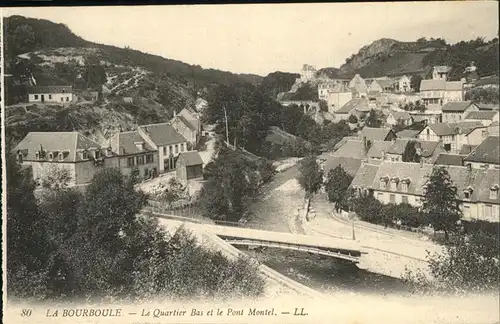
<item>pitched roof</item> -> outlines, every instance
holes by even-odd
[[[168,123],[162,123],[158,124],[143,125],[139,126],[139,129],[149,136],[150,139],[158,146],[164,146],[177,143],[186,142],[187,140],[180,134]]]
[[[91,148],[96,148],[101,150],[101,145],[84,136],[78,132],[29,132],[26,136],[14,149],[14,151],[22,151],[24,160],[35,160],[35,153],[41,150],[47,153],[52,152],[56,154],[63,152],[63,162],[74,162],[83,161],[77,153],[77,150],[88,150]],[[58,157],[54,156],[54,161],[59,161]]]
[[[486,104],[480,103],[476,105],[478,106],[480,110],[499,110],[499,104]]]
[[[420,144],[420,149],[422,158],[423,157],[432,157],[435,153],[441,142],[439,141],[425,141],[417,139],[416,141]]]
[[[429,124],[428,127],[435,133],[439,136],[454,135],[459,133],[463,133],[467,134],[474,129],[479,128],[486,127],[479,121],[462,121],[464,122],[452,123],[443,123]]]
[[[366,153],[363,141],[359,139],[347,139],[334,153],[333,151],[332,156],[343,157],[348,157],[361,159],[364,158]]]
[[[374,179],[377,173],[380,166],[380,165],[371,164],[365,163],[366,164],[362,164],[351,183],[351,187],[373,188]]]
[[[463,159],[467,156],[465,155],[451,154],[441,153],[438,157],[434,163],[434,164],[439,165],[449,165],[462,166],[463,164]]]
[[[416,138],[420,132],[417,130],[411,130],[407,129],[409,130],[403,130],[399,132],[396,133],[397,137],[400,138]]]
[[[342,166],[342,167],[350,176],[354,177],[361,166],[362,160],[357,158],[333,156],[329,156],[326,161],[324,167],[324,174],[327,175],[329,171],[334,169],[338,166]]]
[[[450,91],[459,91],[463,89],[463,85],[462,81],[447,81],[445,84],[445,90]]]
[[[366,155],[369,158],[383,158],[385,153],[386,152],[387,152],[392,145],[393,143],[390,141],[377,140],[373,140],[369,149]]]
[[[392,131],[390,128],[377,128],[367,127],[365,126],[359,133],[359,137],[361,138],[365,137],[369,140],[385,140]]]
[[[397,154],[402,155],[404,152],[406,148],[406,147],[410,141],[410,139],[401,139],[397,138],[388,148],[387,153],[392,154]]]
[[[444,80],[439,80],[425,79],[427,80],[422,80],[420,86],[420,91],[439,90],[444,90],[446,87],[446,81]]]
[[[38,86],[34,87],[28,91],[30,94],[34,94],[55,93],[72,93],[72,86],[68,85],[69,86]]]
[[[500,152],[499,148],[500,142],[500,136],[488,136],[482,143],[476,147],[477,148],[467,156],[464,161],[469,162],[473,162],[495,164],[500,164],[500,158],[499,154]]]
[[[351,113],[355,108],[359,111],[364,111],[367,109],[369,109],[368,104],[368,100],[364,98],[353,98],[345,104],[340,109],[335,112],[337,114],[347,114]]]
[[[461,155],[467,155],[471,153],[477,146],[478,145],[463,144],[459,153]]]
[[[200,121],[196,114],[194,112],[187,108],[184,108],[176,115],[179,116],[183,118],[189,123],[190,123],[192,128],[195,130],[199,129],[199,125]]]
[[[467,115],[465,119],[485,120],[491,120],[500,112],[496,111],[472,111]]]
[[[196,131],[196,127],[191,123],[183,116],[179,115],[172,117],[171,123],[172,123],[176,120],[178,120],[182,122],[187,127],[191,130],[194,131]]]
[[[394,86],[397,81],[389,79],[383,79],[375,81],[383,88],[390,87]]]
[[[179,159],[181,158],[183,159],[186,166],[202,165],[203,164],[203,160],[202,160],[200,155],[199,155],[198,151],[186,151],[188,152],[183,152],[179,154]]]
[[[478,188],[475,190],[476,196],[477,201],[500,204],[500,195],[497,195],[497,199],[490,199],[490,189],[496,185],[500,185],[499,181],[500,177],[500,170],[496,169],[489,169],[485,171],[485,175],[482,180],[479,184]]]
[[[471,101],[459,101],[457,102],[449,102],[444,105],[443,104],[442,111],[445,112],[463,112],[473,104]]]
[[[141,137],[138,131],[129,131],[127,132],[121,132],[117,134],[110,139],[110,143],[112,150],[112,152],[118,155],[123,155],[143,153],[147,151],[156,151],[150,144]],[[139,142],[144,143],[144,150],[140,150],[135,143]]]

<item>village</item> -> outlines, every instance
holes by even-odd
[[[267,75],[254,73],[250,65],[242,67],[243,73],[187,63],[158,52],[132,49],[133,43],[118,46],[95,43],[74,34],[66,24],[14,15],[5,18],[7,50],[1,102],[4,109],[8,258],[8,293],[13,300],[72,302],[85,296],[85,303],[124,302],[222,301],[294,299],[331,302],[376,298],[392,309],[421,302],[429,320],[435,315],[429,304],[448,304],[447,299],[475,294],[481,295],[469,309],[455,302],[453,310],[484,314],[484,319],[498,316],[490,312],[497,300],[499,257],[496,248],[500,218],[500,108],[498,102],[498,70],[493,56],[499,38],[462,40],[417,36],[410,41],[376,37],[360,43],[339,52],[346,62],[328,58],[326,67],[310,52],[293,63],[294,70],[266,66]],[[276,306],[250,306],[252,316],[283,316]],[[295,315],[306,316],[300,305]]]

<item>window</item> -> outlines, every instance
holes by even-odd
[[[169,147],[169,150],[170,154],[173,154],[173,148],[171,144]]]
[[[22,153],[20,153],[17,155],[17,159],[18,163],[22,163],[23,161],[23,157]]]
[[[407,193],[409,186],[408,182],[402,182],[402,189],[405,193],[406,191]]]
[[[144,163],[144,156],[140,155],[142,156],[137,156],[137,165],[143,165]]]
[[[52,152],[48,154],[49,161],[50,160],[54,159],[53,158],[53,153]]]
[[[178,148],[179,150],[177,143],[175,146],[175,154],[179,153],[178,152]]]
[[[488,135],[488,131],[487,130],[483,130],[482,133],[482,138],[486,138]]]
[[[183,152],[184,150],[184,143],[181,143],[180,146],[180,152]]]
[[[390,203],[395,203],[396,202],[395,195],[394,194],[390,194],[389,199],[390,197]]]
[[[127,166],[129,167],[134,166],[134,157],[131,157],[127,158]]]
[[[146,157],[146,163],[153,163],[154,161],[153,154],[147,154]]]
[[[40,155],[39,152],[36,152],[35,155],[35,160],[39,160],[40,159]]]
[[[386,189],[387,185],[387,183],[385,179],[381,179],[380,186],[381,189]]]
[[[61,151],[58,156],[59,156],[59,161],[63,161],[64,159],[64,155]]]
[[[499,190],[498,186],[494,186],[490,188],[490,192],[489,197],[490,199],[494,200],[498,198],[498,188]]]
[[[50,93],[48,96],[49,99],[52,99],[52,95]]]
[[[462,208],[462,210],[464,218],[470,218],[471,214],[470,216],[470,206],[465,204],[464,204]]]
[[[34,96],[35,101],[36,100],[40,99],[39,98],[39,97],[36,93]]]
[[[61,102],[65,101],[64,100],[63,96],[62,98],[61,96]]]
[[[451,144],[449,143],[445,144],[444,145],[444,149],[449,152],[451,149]]]
[[[163,147],[163,154],[166,155],[167,155],[167,147]]]
[[[85,150],[83,153],[82,151],[82,159],[84,159],[84,160],[88,159],[88,154]]]
[[[100,150],[96,150],[95,153],[95,158],[98,159],[101,157],[101,153]]]
[[[383,193],[377,193],[377,199],[381,201],[383,198]]]
[[[397,182],[395,181],[391,181],[391,189],[392,191],[396,191],[397,189]]]
[[[404,203],[408,204],[408,196],[404,195],[402,195],[402,203]]]
[[[66,102],[69,102],[69,97],[66,97]]]
[[[492,216],[492,205],[484,205],[483,214],[484,218],[491,218]]]

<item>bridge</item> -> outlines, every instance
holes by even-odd
[[[152,215],[157,217],[194,223],[190,225],[218,236],[229,244],[237,246],[260,247],[266,247],[307,252],[309,253],[331,257],[348,261],[354,263],[359,263],[361,255],[367,252],[362,251],[360,244],[355,241],[344,239],[328,237],[313,236],[260,230],[231,226],[225,226],[202,223],[200,221],[174,215],[152,212]]]

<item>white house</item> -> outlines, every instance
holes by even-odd
[[[450,72],[451,68],[452,67],[446,66],[435,66],[433,67],[432,78],[434,80],[442,80],[446,81],[447,79],[448,73]]]
[[[483,125],[488,126],[493,125],[494,122],[498,122],[499,120],[499,115],[500,115],[499,111],[473,111],[466,115],[465,120],[468,121],[478,121],[482,123]],[[498,129],[498,123],[496,126],[497,126]]]
[[[73,102],[74,98],[72,86],[39,86],[29,90],[28,96],[28,101],[31,103],[51,103],[68,104]]]
[[[464,160],[464,164],[469,164],[475,168],[487,168],[500,169],[500,157],[499,153],[500,143],[500,138],[497,134],[497,136],[489,136],[480,143]]]
[[[464,95],[464,89],[463,85],[465,81],[464,80],[458,81],[447,81],[443,79],[437,80],[421,80],[420,91],[422,100],[426,106],[434,105],[441,106],[449,102],[463,101]]]
[[[337,84],[333,89],[329,90],[326,99],[328,106],[328,112],[335,112],[337,111],[353,98],[353,94],[345,85],[341,84]]]
[[[306,82],[313,79],[315,77],[316,71],[315,67],[311,65],[307,64],[304,64],[300,72],[300,77],[301,81]]]
[[[400,77],[399,77],[397,81],[398,86],[398,90],[401,92],[411,92],[411,80],[408,76],[404,75]]]

